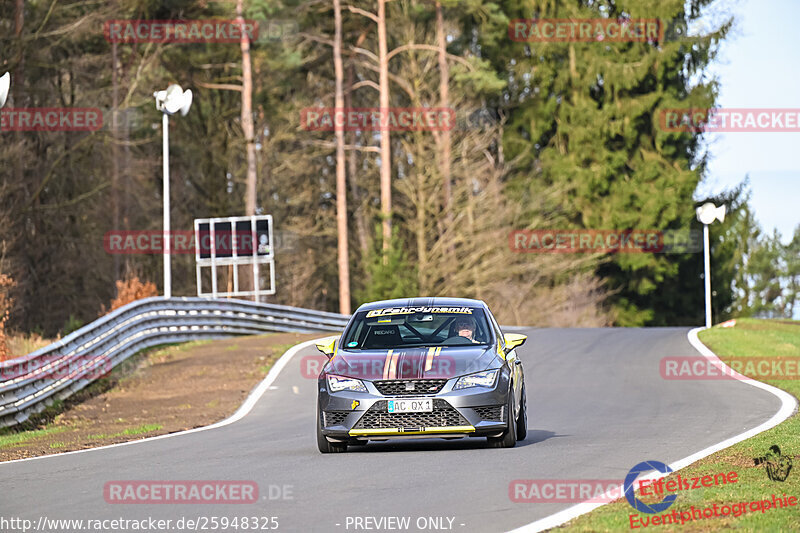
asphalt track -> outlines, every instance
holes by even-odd
[[[615,329],[503,329],[528,334],[530,340],[518,350],[525,366],[528,397],[528,438],[512,449],[487,449],[482,439],[374,443],[345,454],[320,455],[315,446],[315,380],[302,376],[301,361],[314,350],[308,347],[296,354],[247,416],[237,422],[211,430],[89,452],[0,464],[0,517],[67,519],[161,518],[173,520],[206,516],[278,516],[279,531],[424,531],[495,532],[511,530],[570,507],[572,503],[515,503],[509,497],[509,485],[515,479],[623,479],[632,466],[645,459],[670,463],[762,424],[780,409],[780,400],[770,393],[735,381],[666,381],[659,374],[659,359],[668,356],[697,355],[683,328]],[[260,504],[108,504],[103,496],[104,483],[117,480],[253,480],[260,486]],[[350,517],[410,517],[409,529],[355,527]],[[290,486],[288,498],[270,499],[270,486]],[[443,525],[431,527],[428,517],[444,517]]]

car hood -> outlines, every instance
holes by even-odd
[[[326,373],[371,380],[398,379],[424,379],[449,378],[500,366],[499,359],[495,348],[490,346],[450,346],[446,347],[420,347],[386,350],[364,350],[354,351],[338,350],[325,367]]]

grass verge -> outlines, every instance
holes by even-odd
[[[223,419],[235,412],[256,384],[263,379],[276,359],[290,347],[302,341],[317,338],[319,334],[274,333],[267,335],[165,345],[136,355],[114,368],[110,374],[63,401],[58,401],[44,411],[17,427],[0,429],[0,461],[24,458],[102,446],[205,426]]]
[[[668,509],[658,514],[637,513],[624,497],[569,522],[557,529],[586,532],[647,530],[664,531],[699,532],[736,530],[745,531],[800,531],[800,415],[796,414],[774,428],[711,455],[665,478],[665,483],[677,478],[678,473],[683,479],[736,471],[738,481],[729,484],[679,491],[676,502]],[[737,319],[735,327],[723,328],[718,326],[701,332],[699,338],[726,363],[733,358],[769,358],[775,360],[800,357],[800,321]],[[790,461],[793,465],[784,481],[769,479],[765,464],[754,465],[754,458],[764,457],[773,445],[779,446],[783,458],[782,463],[784,472]],[[721,514],[724,506],[729,506],[729,515],[681,521],[659,524],[651,521],[653,517],[671,515],[673,511],[687,518],[695,511],[715,506]],[[800,380],[775,379],[763,381],[800,398]],[[784,508],[769,508],[764,504],[753,507],[750,502],[767,500],[773,506],[773,497],[797,497],[796,506]],[[661,497],[636,496],[649,505],[661,501]],[[641,527],[644,519],[651,519],[649,527]],[[635,527],[631,523],[631,515],[636,516]]]

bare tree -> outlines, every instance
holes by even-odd
[[[112,75],[112,98],[111,121],[112,165],[111,201],[112,209],[113,229],[116,231],[120,230],[120,217],[119,176],[120,172],[119,163],[120,159],[118,137],[119,128],[118,115],[119,102],[118,57],[118,50],[117,41],[111,43]],[[115,254],[113,260],[113,277],[115,281],[121,279],[121,264],[120,255]]]
[[[15,107],[22,107],[23,103],[24,78],[25,56],[25,46],[23,42],[22,34],[24,26],[24,0],[16,0],[15,7],[15,36],[18,48],[17,59],[17,63],[14,73],[14,80],[12,92],[13,98],[13,103]],[[23,183],[24,177],[24,164],[22,152],[19,157],[15,159],[15,178],[18,183]],[[21,132],[16,132],[16,141],[24,143],[24,137]]]
[[[252,73],[250,53],[250,39],[245,29],[243,0],[237,0],[237,23],[242,27],[240,44],[242,55],[242,94],[241,117],[242,127],[246,145],[247,170],[246,181],[245,215],[254,215],[256,210],[256,164],[255,141],[252,107],[252,94],[253,90]]]
[[[377,58],[371,52],[366,54],[377,61],[375,67],[379,75],[379,104],[382,117],[380,131],[380,174],[383,260],[385,265],[388,258],[387,254],[391,238],[391,222],[392,202],[391,179],[391,137],[387,122],[384,114],[388,113],[390,104],[389,69],[388,70],[389,59],[386,26],[386,0],[378,0],[377,15],[352,6],[347,6],[350,11],[364,16],[375,22],[377,26],[378,42],[378,53]],[[361,54],[366,52],[361,49]]]
[[[250,49],[250,38],[245,28],[243,0],[237,0],[236,13],[236,19],[241,29],[240,45],[242,54],[242,80],[241,121],[246,147],[246,176],[245,215],[256,215],[256,185],[257,177],[254,128],[252,106],[252,96],[253,88]],[[255,289],[255,282],[251,268],[247,267],[242,272],[242,289],[246,291]],[[254,295],[253,300],[257,301],[258,297]]]
[[[440,106],[445,109],[449,107],[449,71],[446,53],[446,40],[442,5],[438,0],[435,4],[436,8],[436,29],[438,50],[439,80]],[[445,129],[438,138],[440,146],[438,153],[440,161],[440,170],[442,177],[443,206],[447,219],[451,217],[450,207],[451,197],[451,137],[449,129]]]
[[[355,220],[356,232],[360,253],[360,258],[363,259],[368,252],[369,241],[368,236],[366,218],[366,205],[360,201],[361,196],[358,189],[358,150],[355,149],[357,142],[357,136],[354,131],[351,137],[353,149],[349,150],[348,159],[348,170],[349,178],[348,183],[351,194],[351,198],[355,206],[353,215]],[[352,108],[352,94],[354,86],[354,66],[351,60],[348,66],[347,83],[348,90],[345,94],[345,108]],[[362,33],[361,40],[367,35]]]
[[[391,238],[391,213],[392,207],[391,184],[391,159],[390,136],[388,121],[381,120],[380,150],[381,158],[380,170],[382,231],[384,258],[384,264],[387,260],[387,253]],[[379,73],[379,95],[381,113],[389,113],[390,98],[388,78],[388,61],[386,23],[386,0],[378,0],[378,11],[377,16],[379,59],[378,63]]]
[[[345,161],[344,143],[345,143],[343,126],[336,125],[335,129],[336,145],[336,174],[338,262],[339,296],[339,308],[341,314],[350,314],[350,287],[348,249],[348,234]],[[344,106],[343,85],[343,69],[341,48],[342,40],[342,21],[340,0],[333,0],[335,24],[335,33],[333,45],[333,52],[335,79],[335,110],[342,110]]]

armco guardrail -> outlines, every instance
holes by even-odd
[[[41,411],[57,399],[64,399],[87,385],[133,354],[150,347],[163,344],[269,332],[299,332],[303,333],[341,331],[348,321],[349,316],[293,307],[237,300],[188,297],[168,299],[157,297],[137,301],[118,309],[46,347],[24,357],[0,363],[0,428],[24,422],[30,415]]]

